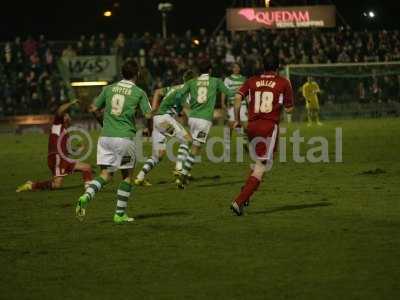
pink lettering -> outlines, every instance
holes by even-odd
[[[250,8],[246,8],[239,11],[239,15],[243,16],[248,20],[252,22],[254,21],[258,23],[268,25],[266,26],[271,26],[275,23],[288,22],[293,22],[295,21],[299,23],[310,22],[311,19],[309,11],[284,11],[286,10],[278,11],[264,11],[266,12],[258,11]]]
[[[298,14],[298,19],[295,21],[302,22],[309,22],[310,20],[310,16],[308,11],[299,11]]]
[[[282,11],[276,11],[275,14],[275,22],[282,22],[283,20],[283,18]]]
[[[293,18],[292,14],[288,11],[284,11],[283,14],[283,21],[286,22],[290,22],[294,19]],[[295,15],[294,13],[293,15]]]
[[[274,21],[269,18],[268,19],[269,15],[268,13],[258,12],[256,15],[256,19],[258,23],[262,23],[268,25],[268,26],[272,25],[273,22]]]
[[[274,22],[274,18],[273,13],[267,12],[265,12],[265,16],[267,23],[267,24],[272,25]]]

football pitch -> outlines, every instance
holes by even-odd
[[[229,210],[229,204],[240,189],[248,172],[248,162],[215,164],[206,161],[193,168],[194,181],[182,192],[171,183],[173,163],[165,161],[150,176],[153,187],[135,187],[128,212],[136,218],[135,224],[123,226],[114,225],[112,221],[115,205],[115,193],[119,176],[98,195],[88,208],[86,220],[81,223],[74,216],[75,202],[83,191],[79,173],[68,177],[62,190],[50,192],[15,193],[16,186],[28,179],[46,179],[49,174],[47,167],[47,136],[36,134],[18,136],[4,135],[0,137],[1,176],[0,193],[0,299],[283,299],[400,299],[400,119],[395,119],[331,121],[320,128],[291,123],[287,136],[299,127],[306,140],[313,136],[323,136],[329,139],[330,157],[333,161],[335,127],[341,127],[343,131],[343,163],[295,163],[288,154],[288,163],[276,163],[256,194],[244,217],[234,217]],[[222,135],[222,128],[214,128],[213,135]],[[96,156],[92,155],[89,161],[94,164]]]

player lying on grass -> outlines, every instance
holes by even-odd
[[[190,102],[189,100],[190,112],[188,112],[190,132],[193,141],[192,144],[191,151],[184,161],[182,171],[176,181],[177,186],[182,189],[188,181],[189,175],[194,163],[195,158],[201,151],[202,145],[206,143],[209,132],[211,128],[215,109],[217,94],[219,92],[223,93],[230,97],[236,94],[227,88],[224,84],[221,79],[210,76],[211,66],[207,64],[202,64],[199,69],[202,75],[187,82],[177,95],[183,102],[189,94],[190,96]]]
[[[232,66],[232,73],[229,77],[225,78],[224,83],[232,92],[236,93],[246,80],[246,78],[241,73],[241,69],[239,63],[234,63]],[[230,97],[226,97],[226,95],[222,93],[221,98],[221,106],[223,110],[224,108],[228,117],[228,123],[230,130],[230,134],[232,134],[233,126],[235,122],[234,106],[235,96]],[[247,122],[248,117],[247,116],[247,104],[245,100],[244,100],[240,111],[242,123]]]
[[[243,213],[243,208],[245,203],[249,202],[252,195],[258,188],[262,180],[265,173],[271,170],[273,163],[273,157],[278,136],[279,125],[281,109],[283,105],[287,113],[291,113],[294,108],[293,91],[289,80],[278,75],[277,71],[279,66],[278,58],[269,56],[264,59],[264,73],[258,76],[248,79],[240,89],[235,100],[235,111],[236,127],[241,127],[240,115],[241,101],[248,96],[248,110],[249,118],[247,132],[252,155],[255,160],[255,165],[251,173],[241,191],[231,206],[232,211],[240,217]]]
[[[151,119],[151,107],[146,94],[143,90],[136,86],[135,82],[138,76],[138,72],[139,68],[137,63],[133,61],[126,61],[122,67],[122,75],[123,79],[117,83],[105,87],[102,92],[91,107],[91,112],[95,113],[104,110],[103,121],[103,128],[97,146],[97,163],[101,169],[101,174],[92,181],[86,191],[79,199],[76,208],[76,215],[81,220],[85,217],[87,205],[93,200],[96,194],[110,181],[117,170],[121,170],[122,180],[119,185],[116,196],[117,202],[114,218],[114,223],[121,224],[134,221],[126,213],[128,202],[132,189],[132,173],[136,162],[135,151],[135,144],[133,140],[136,134],[135,118],[135,110],[139,107],[143,114],[147,119]]]
[[[184,84],[160,89],[155,92],[152,103],[153,111],[155,111],[155,115],[153,119],[152,146],[152,157],[146,161],[136,179],[134,184],[138,185],[151,186],[150,182],[144,177],[159,163],[166,153],[166,143],[169,137],[176,137],[180,144],[175,169],[175,173],[182,172],[182,165],[188,154],[189,150],[188,144],[191,142],[191,136],[179,122],[175,119],[183,109],[179,98],[177,98],[177,94]],[[195,77],[195,73],[192,71],[187,71],[184,75],[183,80],[185,83]]]
[[[321,91],[319,86],[316,81],[315,82],[311,76],[309,76],[306,83],[303,85],[302,90],[302,94],[306,102],[307,115],[308,121],[308,127],[312,126],[313,119],[315,119],[316,124],[319,126],[323,125],[322,124],[319,119],[320,109],[318,94],[322,92]]]
[[[70,154],[68,150],[69,137],[68,130],[70,126],[71,120],[69,113],[70,108],[79,102],[77,100],[60,105],[56,110],[48,142],[48,154],[47,158],[48,166],[52,174],[52,178],[45,181],[28,181],[17,188],[16,192],[44,190],[54,190],[62,187],[65,177],[75,172],[81,172],[85,186],[92,180],[92,170],[89,164],[77,161],[70,158]]]

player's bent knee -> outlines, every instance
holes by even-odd
[[[252,176],[257,178],[257,179],[261,180],[265,172],[265,165],[260,162],[257,162],[254,167],[253,169]]]
[[[268,172],[272,169],[273,163],[273,161],[271,160],[267,160],[263,161],[258,161],[254,166],[253,170],[252,175],[261,181],[266,172]]]

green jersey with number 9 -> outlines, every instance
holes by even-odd
[[[115,84],[110,85],[104,88],[102,92],[95,101],[94,105],[99,109],[104,109],[103,127],[101,136],[106,137],[116,137],[132,139],[136,135],[135,114],[138,106],[144,115],[151,112],[151,107],[146,93],[132,82],[127,80],[123,80]]]
[[[179,92],[179,97],[181,101],[185,101],[188,94],[190,94],[190,100],[189,102],[191,110],[189,117],[194,118],[204,119],[209,121],[213,120],[214,111],[218,92],[222,92],[229,97],[233,97],[235,94],[235,92],[227,88],[221,79],[209,76],[208,74],[204,74],[196,78],[191,80],[187,82],[184,86]]]

